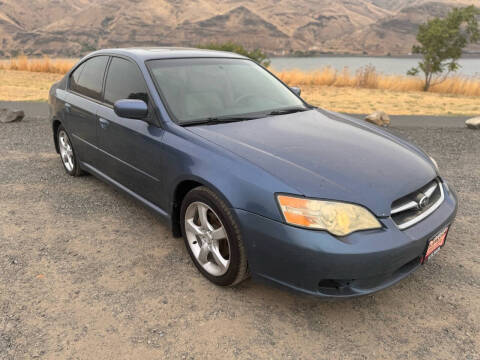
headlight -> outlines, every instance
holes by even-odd
[[[439,173],[439,169],[438,164],[434,158],[430,156],[429,157],[431,161],[434,165],[436,172]]]
[[[314,229],[325,230],[334,235],[339,236],[344,236],[356,231],[371,229],[377,229],[383,227],[372,213],[364,207],[352,204],[342,202],[318,200],[282,195],[278,195],[277,199],[286,222],[289,224]]]

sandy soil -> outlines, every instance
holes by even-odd
[[[437,159],[445,176],[457,190],[461,203],[456,223],[443,250],[427,265],[394,287],[374,295],[343,301],[324,301],[275,288],[249,280],[236,288],[218,288],[202,278],[191,263],[182,241],[172,238],[165,225],[138,203],[91,176],[72,178],[66,175],[53,148],[48,121],[44,118],[28,118],[24,122],[0,125],[0,359],[202,359],[206,358],[273,359],[480,359],[480,260],[478,219],[480,199],[480,133],[458,127],[443,128],[427,127],[395,127],[393,131],[419,144]]]
[[[415,91],[405,92],[401,92],[385,90],[342,87],[314,86],[301,86],[302,90],[302,97],[315,106],[323,107],[333,111],[351,113],[368,114],[378,110],[382,110],[391,115],[420,115],[449,116],[466,115],[475,116],[480,114],[480,104],[478,97],[419,92]]]

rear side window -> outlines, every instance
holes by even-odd
[[[73,72],[70,79],[70,89],[81,94],[94,99],[100,100],[101,97],[103,78],[106,66],[108,60],[108,56],[97,56],[86,61]]]
[[[77,90],[79,86],[78,84],[80,77],[85,65],[85,63],[82,63],[72,74],[70,80],[70,88],[75,91],[79,91]]]
[[[139,99],[148,103],[148,98],[145,81],[137,65],[131,62],[121,58],[113,57],[109,67],[106,81],[104,97],[105,102],[113,105],[117,100],[124,99]]]

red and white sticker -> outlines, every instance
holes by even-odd
[[[434,237],[429,243],[424,257],[424,261],[429,260],[427,259],[435,254],[436,254],[445,243],[446,238],[448,233],[449,227],[446,227],[446,228]]]

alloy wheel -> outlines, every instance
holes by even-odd
[[[73,171],[75,162],[74,157],[73,150],[69,139],[68,136],[64,130],[60,130],[58,135],[60,155],[63,163],[68,172],[72,172]]]
[[[188,243],[195,258],[205,271],[214,276],[220,276],[224,274],[228,271],[230,264],[230,245],[227,233],[225,228],[217,214],[209,206],[202,202],[197,201],[190,204],[186,210],[185,215],[185,231]]]

